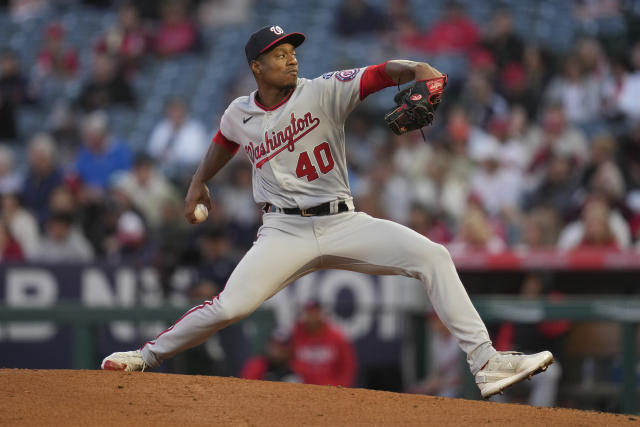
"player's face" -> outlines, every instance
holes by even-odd
[[[256,78],[260,80],[263,84],[267,84],[278,88],[295,87],[298,75],[298,64],[294,46],[288,43],[283,43],[270,51],[260,56],[258,68],[259,72],[256,74]]]

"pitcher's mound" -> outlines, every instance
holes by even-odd
[[[240,426],[290,426],[313,425],[339,426],[446,425],[467,426],[474,425],[615,426],[640,426],[640,418],[635,416],[599,413],[564,409],[551,409],[487,402],[452,399],[335,387],[252,381],[230,378],[162,374],[91,371],[55,371],[3,369],[0,373],[0,425],[97,425],[180,426],[203,425]]]

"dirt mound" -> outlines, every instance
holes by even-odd
[[[118,425],[213,425],[236,426],[365,425],[369,426],[408,425],[475,425],[482,424],[505,425],[640,426],[640,417],[562,409],[548,409],[525,406],[392,393],[367,390],[243,380],[232,378],[174,375],[154,373],[130,373],[91,371],[57,371],[0,369],[0,425]]]

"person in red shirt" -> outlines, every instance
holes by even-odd
[[[5,222],[0,220],[0,262],[12,262],[10,261],[18,262],[24,260],[24,255],[20,246],[11,234],[8,226]]]
[[[73,48],[67,45],[65,41],[65,29],[63,25],[57,22],[53,22],[47,26],[44,35],[44,45],[42,49],[38,54],[36,61],[36,74],[39,79],[54,76],[63,79],[72,79],[76,77],[80,65],[77,51]]]
[[[155,53],[162,57],[168,57],[194,50],[197,46],[198,42],[198,33],[196,27],[187,15],[187,11],[183,2],[179,0],[166,0],[162,5],[161,10],[162,20],[154,36]]]
[[[96,43],[95,50],[99,53],[106,53],[113,56],[117,56],[124,74],[127,76],[133,75],[150,49],[152,40],[151,34],[144,26],[140,18],[138,10],[134,4],[130,3],[125,3],[120,6],[118,13],[118,21],[110,28],[105,33]]]
[[[435,22],[431,27],[427,33],[421,33],[416,31],[407,33],[402,37],[401,44],[408,48],[434,54],[446,54],[469,53],[478,43],[480,39],[479,31],[473,20],[467,15],[463,5],[457,2],[449,1],[445,7],[445,12],[443,17]]]
[[[341,330],[327,320],[318,302],[312,301],[305,306],[299,321],[295,327],[292,335],[293,369],[302,379],[305,384],[328,385],[350,387],[354,385],[357,364],[354,350],[352,345]]]

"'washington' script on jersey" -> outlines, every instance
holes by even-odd
[[[295,143],[319,125],[320,119],[312,117],[311,113],[307,112],[302,118],[296,118],[293,112],[291,116],[290,124],[282,130],[278,131],[271,131],[271,138],[267,132],[265,132],[265,141],[259,145],[251,142],[244,147],[252,163],[254,163],[258,169],[265,163],[286,149],[293,153]]]

